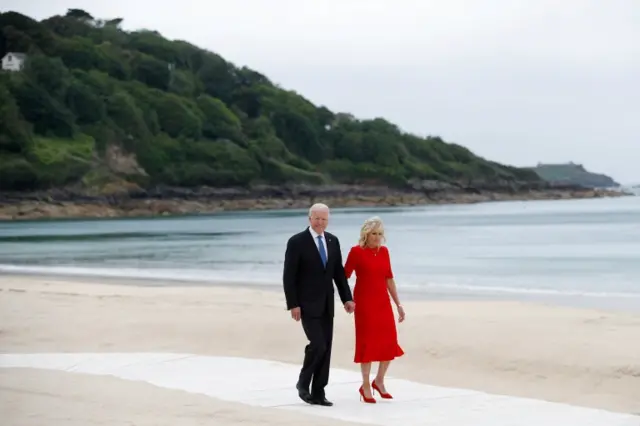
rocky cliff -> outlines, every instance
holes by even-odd
[[[110,194],[93,194],[80,190],[69,189],[27,193],[13,192],[0,193],[0,220],[83,217],[121,217],[211,213],[228,210],[253,210],[306,208],[315,202],[323,202],[333,207],[380,206],[406,206],[432,204],[474,203],[491,201],[590,198],[620,196],[627,195],[619,191],[544,184],[525,184],[515,185],[511,181],[502,185],[470,183],[457,185],[435,181],[413,181],[411,186],[400,189],[387,186],[357,185],[322,185],[291,184],[279,186],[264,185],[247,188],[228,188],[224,189],[203,187],[189,189],[173,187],[157,187],[147,190],[138,187],[120,188]]]

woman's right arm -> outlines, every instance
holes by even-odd
[[[357,253],[355,249],[355,247],[352,247],[349,252],[344,266],[345,274],[346,278],[349,279],[355,270],[357,265]]]

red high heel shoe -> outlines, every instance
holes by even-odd
[[[360,401],[364,400],[365,403],[376,403],[376,401],[373,397],[371,398],[366,397],[364,394],[363,386],[362,385],[359,389],[360,397]]]
[[[392,395],[391,394],[382,392],[375,382],[375,379],[372,383],[372,393],[373,393],[377,390],[381,397],[385,399],[393,399]]]

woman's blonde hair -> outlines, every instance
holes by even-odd
[[[386,241],[384,234],[384,225],[382,220],[379,216],[375,216],[365,220],[361,228],[360,232],[360,236],[359,243],[360,247],[364,247],[366,243],[368,235],[373,231],[377,229],[380,229],[382,233],[382,242]]]

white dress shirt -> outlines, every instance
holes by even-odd
[[[316,232],[310,227],[309,226],[309,231],[313,237],[314,242],[319,252],[319,247],[318,238],[316,237],[320,236],[324,246],[325,252],[328,257],[328,252],[327,243],[324,234],[321,235]]]

